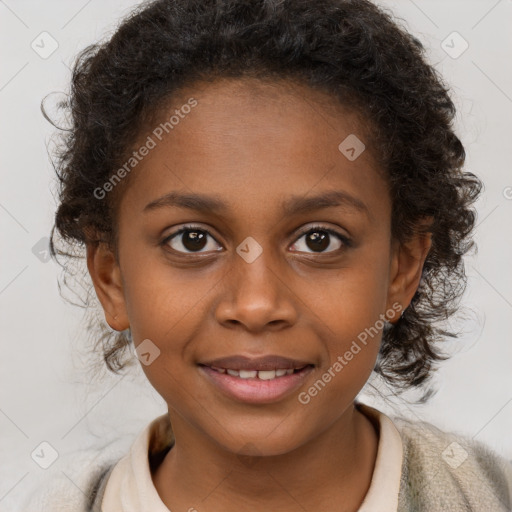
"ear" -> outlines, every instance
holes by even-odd
[[[396,311],[394,317],[387,319],[392,323],[398,322],[400,315],[409,305],[418,288],[422,273],[424,263],[432,244],[432,233],[422,230],[418,230],[409,241],[402,243],[395,241],[393,243],[387,304],[388,311]],[[433,219],[430,217],[420,224],[423,225],[430,225]],[[401,309],[396,308],[398,303]]]
[[[104,311],[106,321],[112,329],[119,331],[126,330],[129,326],[128,318],[123,290],[123,284],[119,265],[112,250],[104,242],[87,244],[87,266],[93,282],[96,293]]]

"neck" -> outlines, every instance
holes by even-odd
[[[378,435],[370,420],[352,405],[328,428],[318,436],[289,452],[281,455],[267,456],[241,456],[228,451],[191,428],[189,424],[179,421],[179,416],[172,420],[176,443],[153,474],[154,484],[163,502],[171,510],[207,509],[212,512],[222,511],[259,510],[264,505],[266,509],[287,511],[323,509],[345,511],[357,511],[369,488],[377,453]]]

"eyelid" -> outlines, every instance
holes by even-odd
[[[185,224],[177,230],[170,234],[164,237],[161,243],[163,245],[167,245],[170,240],[187,231],[200,231],[205,233],[209,236],[214,239],[217,244],[221,245],[214,235],[212,234],[210,230],[199,225],[191,224]],[[187,253],[175,251],[182,254],[201,254],[200,252],[196,253]]]
[[[346,245],[350,245],[351,242],[349,237],[339,232],[333,228],[319,224],[315,224],[307,227],[301,230],[298,234],[298,238],[310,232],[317,230],[326,232],[333,235],[337,237]]]

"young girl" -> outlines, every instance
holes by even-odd
[[[470,247],[475,215],[472,206],[482,187],[475,175],[463,171],[464,149],[451,127],[455,108],[441,79],[424,58],[422,45],[376,6],[366,0],[159,0],[141,5],[105,44],[86,48],[74,67],[70,104],[73,126],[59,155],[60,200],[54,230],[67,242],[85,247],[87,266],[112,336],[106,330],[105,361],[110,369],[119,373],[134,350],[149,381],[167,403],[169,412],[150,423],[123,458],[99,455],[89,468],[89,487],[73,498],[49,493],[39,502],[44,510],[92,510],[108,512],[209,511],[511,511],[512,467],[484,445],[427,424],[389,417],[355,399],[374,371],[398,390],[424,389],[439,360],[443,359],[442,342],[449,334],[442,323],[454,312],[465,283],[463,257]]]

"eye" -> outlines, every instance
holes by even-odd
[[[207,252],[211,250],[219,250],[214,247],[217,243],[211,234],[206,230],[197,226],[184,226],[161,242],[164,245],[168,245],[177,252],[186,253]],[[208,242],[209,237],[214,243]],[[205,247],[207,251],[202,251]]]
[[[167,245],[177,252],[186,254],[213,251],[220,251],[222,248],[208,230],[195,225],[186,225],[167,237],[162,241],[162,245]],[[350,240],[345,236],[332,229],[321,226],[312,226],[301,234],[297,242],[292,245],[292,249],[301,252],[310,252],[309,249],[314,253],[334,252],[341,249],[344,246],[350,246]],[[304,242],[300,242],[300,238],[304,238]]]
[[[350,246],[350,240],[343,235],[329,228],[319,226],[315,226],[302,233],[298,240],[305,238],[303,243],[296,241],[291,248],[300,252],[309,252],[302,247],[310,248],[313,253],[335,252],[345,246]],[[331,250],[325,250],[331,247]],[[332,240],[334,236],[336,240]]]

